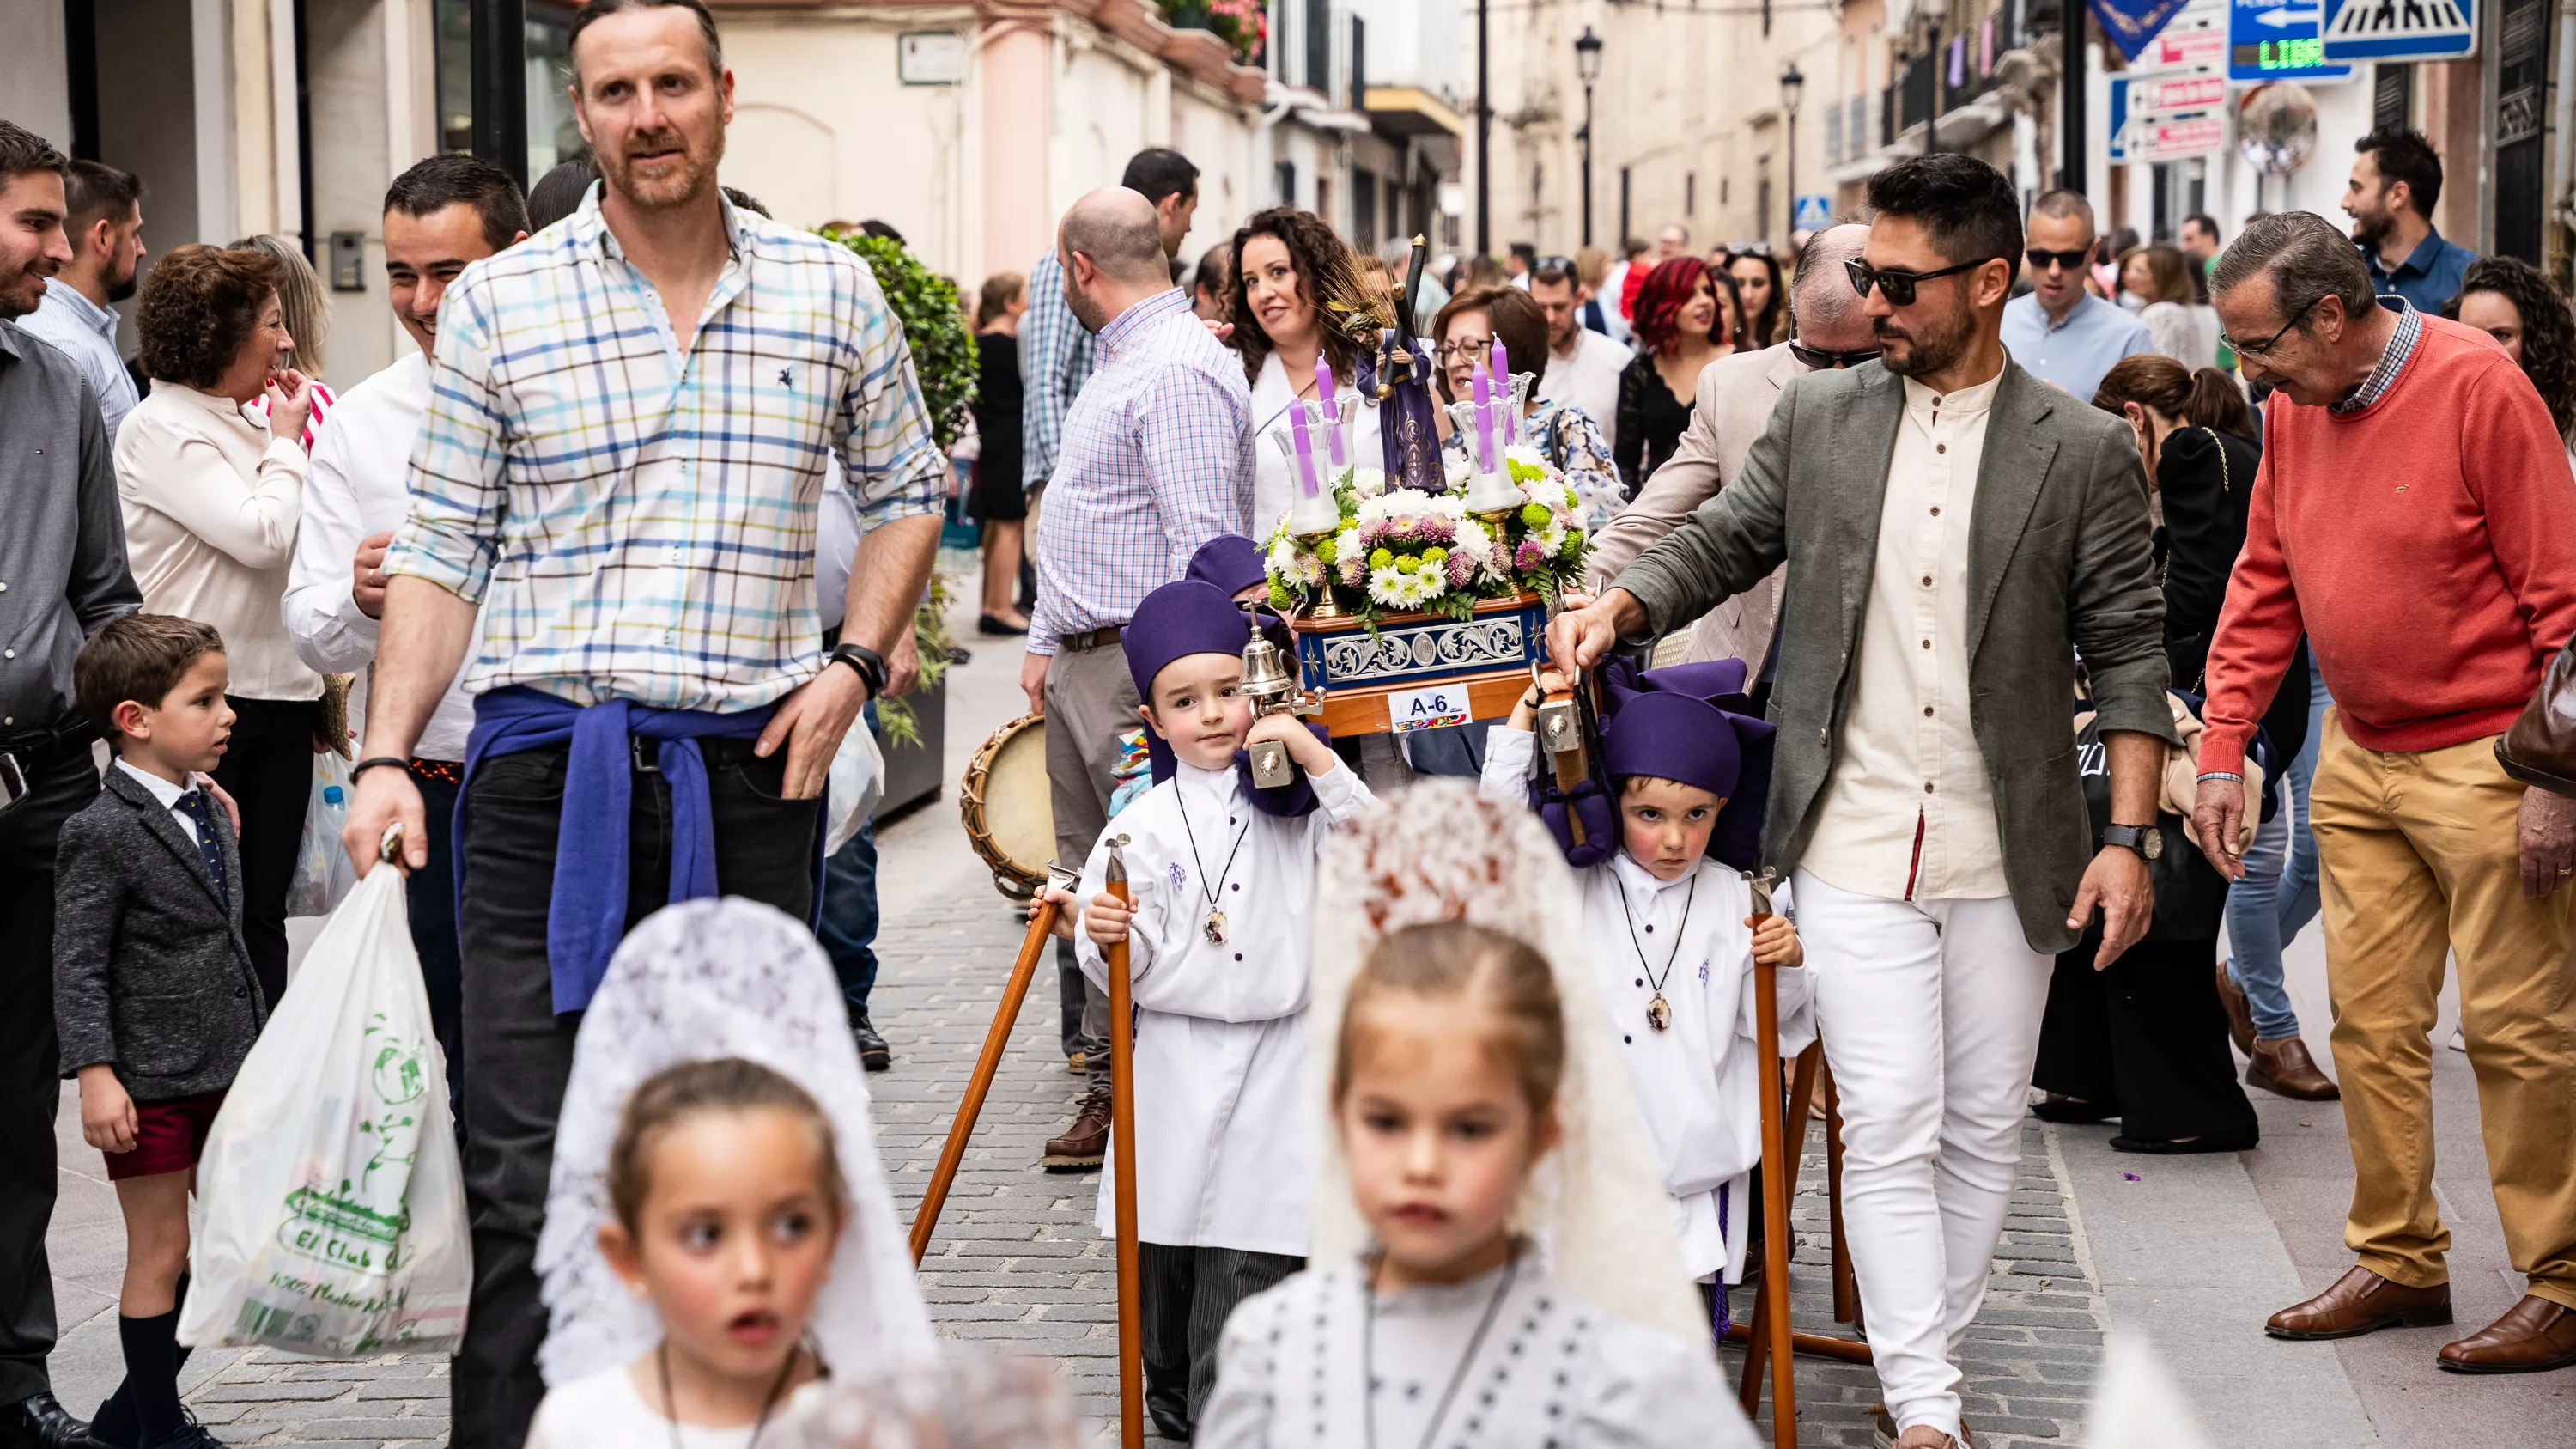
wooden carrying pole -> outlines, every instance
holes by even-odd
[[[1128,945],[1123,940],[1104,949],[1108,983],[1113,1104],[1111,1157],[1114,1200],[1121,1434],[1122,1449],[1143,1449],[1143,1384],[1141,1350],[1141,1296],[1136,1205],[1132,1011]],[[1112,842],[1105,870],[1105,890],[1124,905],[1131,898],[1120,846],[1124,838]]]
[[[1772,1438],[1777,1449],[1796,1449],[1796,1418],[1793,1339],[1789,1313],[1788,1270],[1792,1233],[1788,1208],[1788,1160],[1780,1094],[1777,985],[1774,969],[1757,963],[1755,969],[1758,1075],[1762,1088],[1759,1102],[1764,1226],[1764,1278],[1758,1293],[1755,1323],[1767,1329],[1767,1343],[1755,1342],[1770,1352],[1773,1381]],[[1757,888],[1755,929],[1768,914],[1768,892]],[[1754,1393],[1756,1369],[1748,1353],[1746,1389]]]
[[[1804,1124],[1821,1083],[1828,1114],[1828,1168],[1840,1163],[1839,1106],[1819,1042],[1801,1052],[1792,1075],[1788,1121]],[[1857,1322],[1859,1314],[1848,1253],[1842,1237],[1839,1200],[1839,1177],[1837,1171],[1830,1176],[1829,1191],[1833,1194],[1831,1259],[1837,1292],[1836,1321]],[[1739,1399],[1748,1415],[1758,1406],[1759,1380],[1771,1347],[1770,1339],[1744,1322],[1729,1328],[1726,1341],[1747,1347]],[[1868,1365],[1873,1362],[1871,1347],[1864,1341],[1793,1331],[1789,1336],[1795,1353],[1840,1362]],[[1800,1153],[1789,1153],[1781,1167],[1781,1196],[1794,1202],[1801,1166]],[[1767,1280],[1756,1290],[1752,1324],[1769,1325],[1768,1315],[1774,1303],[1786,1300],[1772,1297]],[[1840,1301],[1847,1290],[1853,1302],[1848,1317],[1844,1314]]]
[[[1032,907],[1030,926],[1003,991],[1002,998],[932,1176],[918,1208],[910,1234],[910,1249],[917,1268],[921,1263],[1002,1060],[1061,907],[1041,894]],[[1066,873],[1056,872],[1050,883],[1068,889],[1075,883]]]

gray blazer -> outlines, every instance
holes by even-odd
[[[2071,713],[2078,654],[2088,669],[2102,729],[2143,732],[2172,743],[2160,595],[2152,574],[2146,483],[2129,429],[2008,362],[1988,425],[1971,518],[1967,617],[1972,723],[1992,788],[2006,879],[2031,948],[2054,955],[2079,939],[2064,921],[2095,845],[2079,781]],[[1903,380],[1875,365],[1813,373],[1791,380],[1736,480],[1615,579],[1641,601],[1658,636],[1786,565],[1784,620],[1770,717],[1779,729],[1762,847],[1765,859],[1785,872],[1796,866],[1812,832],[1851,704],[1889,465],[1904,407]]]
[[[228,1088],[269,1013],[242,934],[240,852],[224,811],[210,813],[232,887],[227,907],[194,841],[145,786],[119,768],[108,769],[101,794],[62,827],[57,859],[54,943],[54,1002],[63,1076],[97,1063],[110,1063],[136,1102],[165,1101]]]

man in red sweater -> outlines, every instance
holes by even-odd
[[[2353,245],[2312,213],[2252,222],[2210,277],[2216,308],[2247,375],[2274,383],[2246,536],[2209,657],[2206,719],[2194,827],[2215,868],[2235,879],[2243,751],[2304,629],[2335,703],[2320,741],[2310,809],[2320,856],[2335,1060],[2356,1176],[2345,1238],[2359,1263],[2317,1297],[2273,1315],[2265,1331],[2282,1339],[2338,1339],[2393,1325],[2450,1324],[2449,1235],[2434,1204],[2430,1042],[2447,952],[2457,954],[2463,1032],[2477,1083],[2491,1181],[2513,1266],[2529,1278],[2528,1295],[2494,1324],[2439,1351],[2440,1368],[2469,1373],[2528,1372],[2576,1364],[2576,896],[2576,801],[2516,784],[2497,765],[2492,746],[2537,690],[2544,665],[2576,629],[2576,481],[2546,407],[2519,369],[2481,333],[2373,294]]]

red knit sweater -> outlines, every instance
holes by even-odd
[[[2235,770],[2304,629],[2347,736],[2365,749],[2418,753],[2502,733],[2535,693],[2547,659],[2576,633],[2576,489],[2566,447],[2531,383],[2484,333],[2428,314],[2417,347],[2391,386],[2368,408],[2343,416],[2275,394],[2266,405],[2263,461],[2253,485],[2246,543],[2234,568],[2207,665],[2208,697],[2200,769]]]

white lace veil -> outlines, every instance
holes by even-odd
[[[775,1069],[805,1089],[830,1118],[849,1195],[849,1216],[809,1327],[834,1374],[861,1377],[933,1364],[934,1338],[877,1148],[866,1083],[835,976],[809,929],[774,908],[735,897],[674,904],[643,921],[621,944],[580,1027],[556,1140],[547,1209],[535,1259],[551,1324],[538,1360],[552,1386],[634,1359],[661,1338],[653,1306],[632,1298],[597,1246],[598,1229],[613,1216],[604,1179],[612,1143],[626,1099],[650,1075],[685,1062],[736,1056]]]
[[[1333,833],[1319,870],[1310,1012],[1313,1101],[1322,1115],[1312,1253],[1321,1262],[1347,1259],[1368,1244],[1369,1231],[1354,1205],[1345,1158],[1329,1115],[1330,1080],[1340,1023],[1352,978],[1380,936],[1408,925],[1457,918],[1520,938],[1551,961],[1567,1019],[1567,1057],[1559,1098],[1563,1140],[1534,1173],[1515,1215],[1515,1225],[1545,1247],[1551,1270],[1614,1316],[1685,1337],[1705,1336],[1707,1328],[1682,1268],[1671,1208],[1626,1071],[1610,1048],[1615,1036],[1584,962],[1583,916],[1576,884],[1555,842],[1532,814],[1482,801],[1469,783],[1430,779]]]

